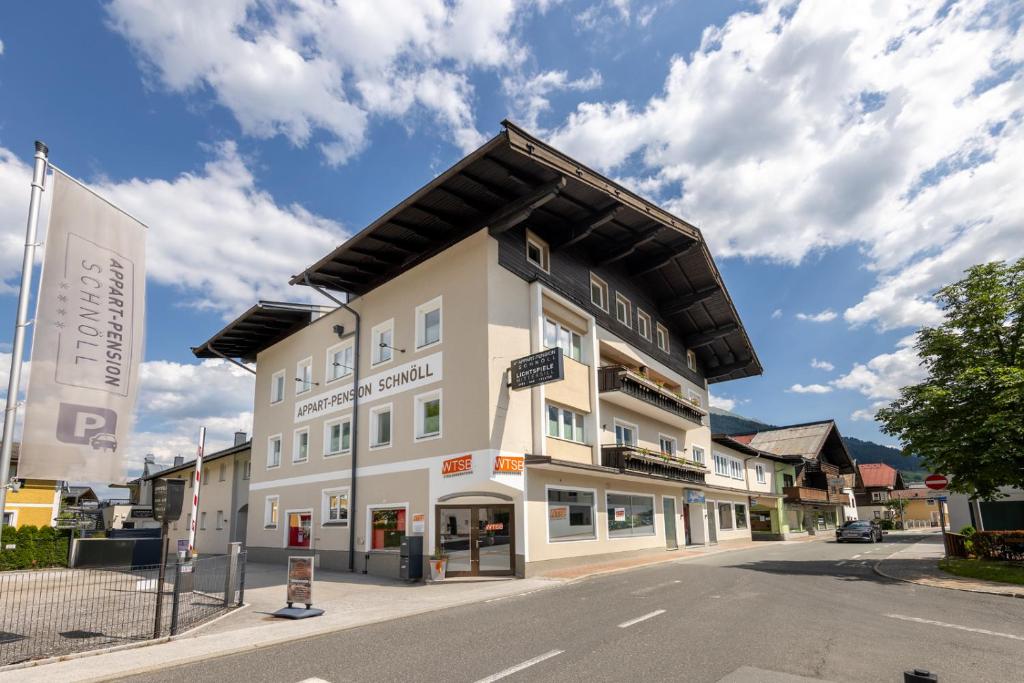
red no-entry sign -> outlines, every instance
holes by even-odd
[[[924,483],[929,489],[938,490],[942,490],[946,488],[948,484],[948,480],[946,476],[938,474],[932,474],[925,478]]]

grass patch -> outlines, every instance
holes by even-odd
[[[958,576],[981,579],[1024,586],[1024,563],[1004,561],[950,558],[939,561],[939,568],[944,571]]]

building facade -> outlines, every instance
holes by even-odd
[[[26,526],[54,526],[61,507],[63,482],[53,480],[21,479],[19,490],[8,490],[3,513],[2,525],[15,527]],[[15,443],[13,447],[11,466],[7,477],[3,479],[4,485],[16,477],[19,444]]]
[[[726,527],[729,521],[720,511],[717,518],[723,535],[758,540],[783,540],[805,534],[803,529],[791,530],[784,506],[785,488],[793,486],[796,477],[795,458],[780,456],[756,449],[727,435],[715,434],[713,438],[712,470],[708,476],[709,484],[722,489],[722,493],[716,493],[717,507],[732,504],[735,526]],[[741,527],[740,510],[749,512],[749,522]],[[736,494],[729,495],[724,492],[741,491],[747,495],[737,502]]]
[[[883,463],[858,463],[857,468],[857,475],[855,493],[858,514],[861,519],[893,519],[897,512],[889,502],[895,500],[894,492],[905,488],[901,473],[893,467]]]
[[[198,356],[256,361],[256,388],[247,540],[250,559],[281,560],[290,554],[312,553],[326,566],[396,576],[402,537],[423,535],[425,550],[447,555],[449,574],[528,574],[547,567],[749,535],[749,495],[716,483],[707,413],[708,383],[759,374],[762,370],[699,231],[506,123],[504,131],[292,281],[318,288],[339,304],[331,310],[261,302],[195,350]],[[512,362],[553,348],[561,378],[527,387],[511,375]]]

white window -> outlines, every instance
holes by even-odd
[[[308,428],[303,428],[295,431],[294,436],[292,460],[293,463],[301,463],[308,461],[309,449],[309,432]]]
[[[591,489],[579,490],[571,489],[547,488],[548,542],[584,541],[597,539],[596,530],[595,492]]]
[[[278,523],[279,496],[267,496],[265,499],[265,509],[264,522],[265,528],[276,528]]]
[[[218,481],[223,482],[226,478],[226,467],[224,463],[219,464]]]
[[[371,408],[369,413],[370,435],[370,448],[381,448],[390,446],[392,441],[392,405],[391,403]]]
[[[755,470],[757,483],[762,484],[766,484],[766,473],[765,468],[763,464],[757,463],[755,466]]]
[[[423,348],[442,342],[442,298],[438,297],[417,307],[415,324],[416,330],[416,348]]]
[[[285,396],[286,376],[285,370],[280,370],[272,375],[271,382],[271,393],[270,400],[271,404],[275,404],[281,402]]]
[[[715,474],[723,476],[729,476],[729,459],[724,456],[717,453],[713,453]]]
[[[694,461],[700,464],[705,464],[705,452],[703,447],[695,445],[691,446]]]
[[[730,473],[730,477],[741,480],[744,478],[743,473],[743,464],[738,460],[730,459],[729,463]]]
[[[687,390],[688,396],[688,400],[694,405],[698,407],[702,407],[702,398],[700,393],[690,389]]]
[[[652,324],[650,316],[642,310],[638,308],[637,311],[637,328],[641,337],[651,342],[651,324]]]
[[[251,460],[246,460],[243,465],[242,480],[249,480],[251,477]]]
[[[415,438],[421,440],[440,438],[442,430],[442,393],[440,389],[429,393],[416,396],[414,400],[415,420]]]
[[[526,257],[528,262],[546,272],[549,272],[549,250],[548,246],[545,242],[528,231],[526,239]]]
[[[200,527],[199,525],[200,530],[206,530],[206,521],[207,513],[203,510],[200,514]]]
[[[389,362],[393,359],[394,327],[394,321],[391,319],[372,328],[371,334],[372,346],[372,365],[377,365]]]
[[[326,370],[325,374],[328,382],[343,378],[352,375],[354,371],[354,346],[353,341],[349,340],[338,344],[328,348],[326,358]]]
[[[697,361],[695,352],[692,350],[687,350],[687,367],[692,371],[697,371]]]
[[[216,513],[216,529],[221,531],[224,527],[224,514],[222,510],[218,510]]]
[[[311,390],[313,385],[312,372],[312,358],[306,358],[298,363],[296,367],[296,395],[302,394]]]
[[[591,286],[591,300],[594,305],[607,312],[609,309],[608,284],[596,276],[591,274],[590,278]]]
[[[324,456],[330,456],[348,452],[351,450],[351,416],[341,418],[329,421],[325,423],[324,445]]]
[[[552,437],[559,438],[580,443],[584,443],[584,415],[549,403],[547,407],[548,419],[547,434]]]
[[[576,332],[553,320],[546,318],[544,325],[544,345],[548,348],[561,348],[564,355],[580,362],[582,354],[581,336]]]
[[[281,464],[282,444],[282,436],[280,434],[269,437],[268,441],[267,460],[267,467],[270,468],[277,467]]]
[[[664,435],[660,435],[660,448],[662,453],[667,455],[674,456],[676,455],[676,439]]]
[[[619,293],[616,293],[615,300],[615,315],[617,321],[628,327],[632,327],[631,312],[631,303],[626,297]]]
[[[656,344],[659,349],[667,353],[669,352],[669,337],[667,329],[661,323],[656,323],[655,328],[656,340]]]
[[[638,430],[636,425],[615,420],[614,425],[616,440],[616,444],[622,446],[636,446],[638,442]]]
[[[339,526],[348,526],[349,514],[349,492],[347,488],[338,488],[334,489],[327,489],[322,491],[322,526],[328,525]]]

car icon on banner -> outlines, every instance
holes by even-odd
[[[94,436],[90,439],[91,448],[95,450],[116,451],[117,445],[117,440],[115,435],[110,433],[101,433]]]

